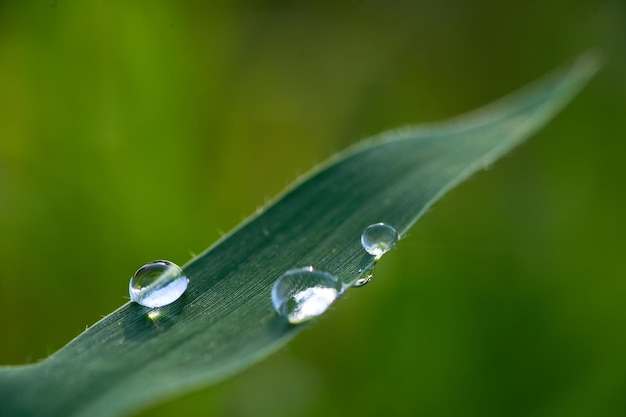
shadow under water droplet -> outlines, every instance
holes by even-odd
[[[155,308],[148,308],[135,303],[129,305],[128,313],[122,320],[122,326],[124,330],[124,338],[128,341],[145,341],[157,336],[162,332],[174,326],[180,321],[179,318],[184,309],[186,297],[184,293],[178,300],[166,306]]]
[[[271,338],[288,337],[288,333],[294,332],[301,326],[307,323],[291,324],[286,318],[276,314],[269,322],[267,326]]]

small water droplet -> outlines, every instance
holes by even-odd
[[[271,293],[272,302],[275,310],[278,314],[287,318],[290,323],[295,324],[307,321],[322,314],[341,294],[344,288],[341,282],[333,275],[324,271],[316,270],[309,266],[304,268],[294,269],[287,271],[274,282]]]
[[[353,287],[360,287],[370,282],[373,276],[374,269],[372,268],[371,268],[362,273],[360,277],[353,285]],[[362,272],[362,269],[358,271]]]
[[[377,257],[378,258],[390,250],[396,243],[398,239],[397,231],[390,225],[383,223],[377,223],[369,226],[364,230],[361,236],[361,243],[363,247],[368,253]]]
[[[175,301],[184,293],[187,288],[189,279],[184,275],[183,270],[175,264],[169,261],[163,260],[158,260],[143,265],[135,272],[130,281],[129,286],[129,291],[131,300],[141,305],[148,307],[159,307],[167,305]]]

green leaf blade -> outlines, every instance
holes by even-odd
[[[158,310],[158,317],[148,318],[149,309],[130,302],[97,323],[55,354],[35,365],[0,368],[0,399],[3,415],[80,416],[120,416],[192,388],[216,382],[261,359],[279,348],[307,324],[292,326],[272,310],[270,288],[275,279],[289,269],[310,265],[333,274],[347,284],[353,284],[375,259],[361,248],[359,237],[364,228],[371,223],[385,222],[395,227],[401,235],[446,191],[507,152],[541,127],[581,89],[597,68],[597,59],[585,55],[568,70],[550,75],[527,88],[478,111],[447,122],[389,132],[357,145],[334,158],[297,183],[261,212],[252,217],[184,267],[191,284],[180,300]]]

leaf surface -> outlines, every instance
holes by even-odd
[[[271,203],[183,267],[190,280],[188,290],[178,301],[154,311],[134,303],[127,303],[98,322],[50,357],[34,365],[0,367],[0,414],[14,416],[68,416],[110,417],[124,415],[182,392],[219,381],[276,351],[307,324],[292,325],[274,313],[269,291],[276,278],[289,269],[308,266],[330,272],[349,286],[374,264],[374,258],[361,248],[360,235],[368,224],[382,222],[392,225],[402,236],[427,208],[449,189],[509,151],[541,127],[580,90],[597,69],[596,59],[585,55],[572,66],[549,75],[522,90],[477,111],[448,121],[387,132],[360,143],[339,154],[301,179]]]

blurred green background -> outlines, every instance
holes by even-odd
[[[624,187],[626,80],[626,5],[622,0],[530,1],[506,4],[492,0],[440,1],[235,2],[231,3],[49,0],[0,2],[0,363],[17,364],[41,360],[126,300],[129,275],[144,262],[163,257],[183,265],[314,164],[362,138],[401,125],[446,118],[476,108],[519,87],[590,48],[599,48],[608,58],[604,69],[571,105],[531,141],[446,196],[380,264],[370,285],[351,293],[276,355],[226,382],[153,407],[140,416],[411,416],[620,416],[626,414],[626,198]]]

